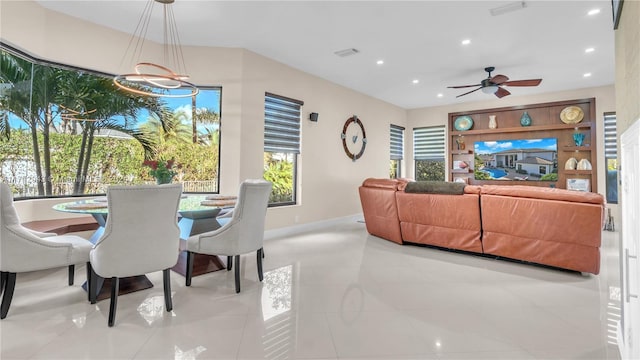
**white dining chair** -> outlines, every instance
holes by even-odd
[[[181,184],[167,184],[169,185],[112,186],[107,189],[108,215],[104,232],[97,242],[90,254],[91,278],[89,284],[89,292],[92,304],[96,302],[96,292],[97,276],[111,279],[111,293],[108,326],[114,326],[119,288],[119,278],[146,274],[157,271],[163,271],[164,298],[166,311],[172,311],[170,279],[170,270],[177,262],[179,254],[180,231],[177,224],[177,218],[182,188]]]
[[[0,306],[0,319],[4,319],[7,315],[11,304],[15,288],[17,273],[55,268],[68,266],[68,285],[72,286],[74,282],[75,264],[89,263],[89,253],[93,245],[87,240],[75,235],[58,235],[51,233],[44,233],[31,230],[22,226],[18,215],[13,203],[13,196],[8,185],[0,182],[0,294],[2,294],[2,302]]]
[[[193,261],[195,253],[228,256],[227,270],[231,270],[231,263],[235,268],[235,283],[236,293],[240,293],[240,255],[255,251],[257,252],[258,280],[263,281],[262,262],[262,255],[265,218],[270,194],[272,186],[270,182],[262,180],[245,180],[240,186],[238,198],[235,206],[230,214],[231,218],[218,229],[189,237],[186,244],[187,256],[186,287],[191,285],[193,270]]]

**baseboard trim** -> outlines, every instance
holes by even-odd
[[[310,232],[345,223],[356,222],[364,223],[363,213],[343,217],[335,218],[314,222],[274,229],[265,231],[264,240],[269,240],[303,233]]]

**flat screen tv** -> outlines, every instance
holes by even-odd
[[[532,181],[557,181],[557,138],[539,138],[537,139],[523,139],[484,141],[474,142],[475,163],[474,174],[476,180]]]

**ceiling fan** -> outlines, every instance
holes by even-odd
[[[460,95],[456,96],[456,98],[469,94],[482,89],[483,92],[489,94],[493,93],[499,98],[512,94],[508,91],[500,86],[537,86],[541,83],[542,79],[514,80],[510,81],[507,76],[498,74],[492,77],[491,74],[495,69],[494,67],[486,67],[484,70],[488,73],[488,77],[480,82],[480,84],[457,86],[450,86],[447,88],[455,88],[453,89],[472,87],[478,86],[478,88]]]

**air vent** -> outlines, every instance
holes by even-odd
[[[518,1],[516,2],[510,3],[505,5],[494,8],[493,8],[489,10],[492,16],[496,16],[515,11],[526,8],[526,4],[525,1]]]
[[[337,55],[341,57],[345,57],[357,54],[359,52],[357,49],[353,48],[348,48],[350,49],[346,49],[334,52]]]

